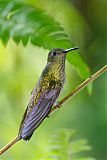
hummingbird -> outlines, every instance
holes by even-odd
[[[2,154],[20,140],[22,139],[26,141],[30,140],[34,132],[39,126],[46,117],[48,117],[53,105],[55,104],[59,96],[64,85],[66,79],[65,68],[65,62],[67,53],[74,50],[78,49],[78,47],[74,47],[74,48],[65,49],[57,48],[53,49],[49,52],[46,65],[42,72],[42,73],[36,85],[31,93],[30,99],[24,114],[20,125],[19,130],[17,137],[16,137],[0,150],[0,155]]]
[[[36,129],[48,115],[50,112],[53,105],[54,105],[58,98],[60,94],[66,80],[65,67],[66,54],[71,51],[78,49],[77,47],[73,47],[75,48],[65,49],[56,48],[50,51],[48,55],[47,62],[47,63],[44,69],[43,70],[41,75],[38,81],[31,94],[30,100],[28,104],[22,119],[19,130],[18,138],[26,141],[30,139]]]

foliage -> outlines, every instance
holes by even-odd
[[[77,131],[72,129],[60,129],[60,130],[55,132],[52,136],[50,140],[50,143],[48,148],[49,148],[47,153],[40,159],[43,160],[54,160],[52,159],[60,160],[58,159],[65,160],[95,160],[94,158],[90,157],[85,157],[78,153],[80,153],[86,151],[90,151],[91,149],[92,148],[88,145],[86,140],[82,139],[75,139],[75,137],[77,133]]]
[[[42,47],[49,49],[55,48],[57,47],[64,48],[68,48],[73,46],[67,35],[64,30],[58,22],[56,21],[44,11],[33,6],[32,5],[21,2],[10,0],[12,1],[8,0],[2,1],[0,0],[0,39],[1,37],[3,44],[4,42],[5,46],[11,37],[15,42],[17,45],[21,40],[24,46],[26,46],[29,41],[30,40],[32,44],[37,46]],[[68,61],[75,67],[79,74],[83,79],[86,79],[90,74],[89,68],[88,67],[86,63],[81,59],[80,55],[76,53],[77,54],[72,54],[67,57]]]

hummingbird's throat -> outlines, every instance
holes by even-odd
[[[55,79],[63,81],[63,80],[65,77],[65,59],[62,60],[64,61],[56,62],[57,63],[54,62],[51,69],[52,69],[52,74],[54,75]]]

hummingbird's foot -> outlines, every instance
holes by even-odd
[[[61,106],[57,105],[57,107],[59,110]]]
[[[59,106],[59,101],[57,101],[54,103],[54,107],[55,105],[58,109],[62,106],[60,104]]]
[[[54,106],[57,106],[59,103],[57,100],[54,104]]]

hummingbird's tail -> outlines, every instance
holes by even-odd
[[[18,136],[16,137],[5,146],[1,149],[0,150],[0,155],[1,155],[10,148],[16,143],[23,138],[20,137]]]
[[[24,118],[22,120],[21,126],[19,130],[19,136],[21,136],[23,140],[27,141],[28,140],[29,140],[34,132],[42,122],[48,115],[50,112],[53,105],[58,97],[60,93],[61,88],[60,87],[56,87],[55,89],[55,87],[51,89],[49,88],[43,91],[40,96],[36,104],[32,104],[32,108],[31,110],[31,106],[28,106],[27,110],[25,111]]]

